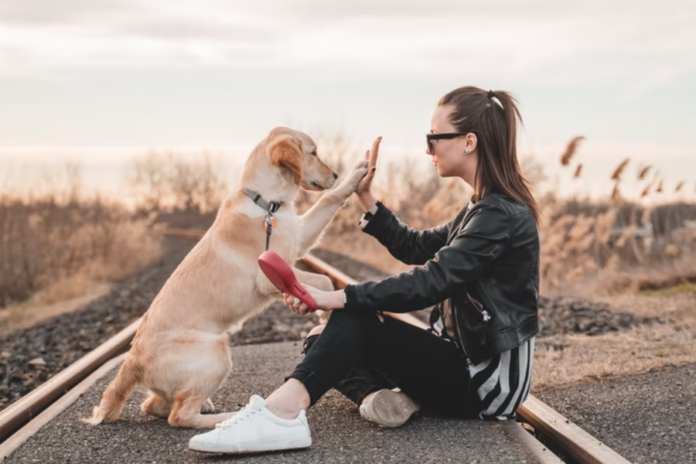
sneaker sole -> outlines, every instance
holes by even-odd
[[[416,412],[421,408],[406,395],[387,390],[378,393],[371,399],[372,403],[371,407],[373,414],[379,420],[373,421],[378,425],[388,428],[394,428],[402,425]]]
[[[289,450],[307,448],[312,445],[311,437],[294,440],[275,440],[260,442],[250,442],[233,445],[224,443],[189,443],[189,449],[195,451],[207,453],[218,453],[235,454],[261,452]]]

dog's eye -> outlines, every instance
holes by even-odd
[[[317,155],[317,154],[316,150],[315,150],[311,152],[311,155],[316,157]]]

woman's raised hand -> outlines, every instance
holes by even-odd
[[[367,173],[362,179],[358,185],[356,192],[363,207],[368,211],[376,202],[371,192],[371,186],[374,178],[380,143],[382,138],[378,137],[373,143],[372,148],[366,151],[365,158],[368,162]]]

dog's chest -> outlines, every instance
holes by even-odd
[[[274,216],[273,226],[269,234],[262,227],[262,233],[265,239],[268,234],[269,249],[274,251],[284,258],[288,261],[294,259],[297,249],[298,242],[302,234],[302,224],[299,218],[295,215]]]
[[[269,245],[269,249],[274,251],[288,261],[294,259],[298,243],[302,234],[302,220],[292,211],[281,211],[275,213],[272,217],[270,230],[266,225],[266,216],[255,211],[254,214],[249,214],[249,218],[246,222],[243,233],[254,237],[254,241],[258,243],[261,242],[264,250],[267,242]]]

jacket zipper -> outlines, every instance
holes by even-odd
[[[452,313],[455,320],[455,324],[460,343],[467,365],[467,369],[472,369],[470,368],[474,366],[472,362],[468,355],[464,346],[464,339],[462,338],[459,324],[457,316],[457,312],[452,304]]]
[[[484,324],[490,321],[491,317],[487,310],[484,307],[482,303],[471,296],[467,290],[467,295],[470,301],[475,308],[482,315],[482,319]],[[480,341],[480,345],[485,345],[487,332],[484,327],[484,331]]]
[[[481,313],[483,320],[483,322],[487,322],[490,321],[491,317],[487,310],[483,308],[483,304],[479,301],[472,297],[471,296],[467,290],[467,296],[475,308]]]

